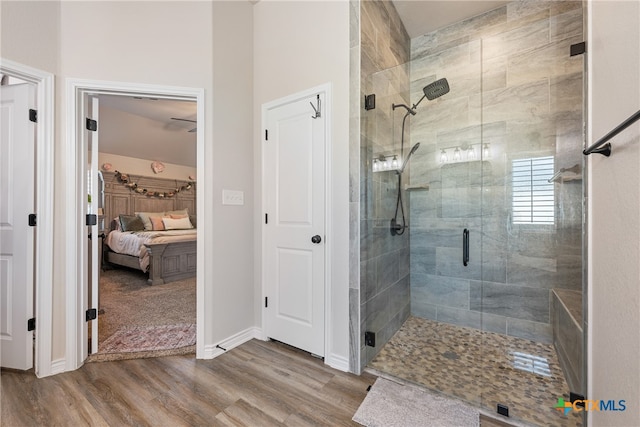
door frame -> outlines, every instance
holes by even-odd
[[[85,361],[85,351],[87,344],[87,324],[84,320],[84,302],[86,298],[87,283],[84,283],[84,271],[87,267],[78,261],[86,242],[85,224],[82,220],[85,178],[86,162],[81,146],[83,127],[83,100],[85,95],[96,95],[149,96],[161,99],[179,99],[196,101],[198,129],[196,137],[197,151],[197,178],[196,195],[198,202],[196,215],[204,219],[204,207],[208,186],[205,180],[205,93],[204,88],[194,88],[67,78],[66,83],[67,109],[67,135],[64,155],[66,163],[66,188],[65,205],[67,214],[65,227],[67,231],[66,250],[66,356],[66,370],[77,370]],[[205,329],[209,330],[205,322],[205,300],[204,296],[205,272],[205,240],[207,240],[207,223],[202,221],[197,230],[197,278],[196,303],[197,319],[196,358],[205,358]]]
[[[264,131],[267,125],[267,114],[268,110],[305,98],[311,97],[323,92],[325,96],[324,108],[325,128],[325,148],[324,153],[325,175],[324,190],[325,242],[324,246],[325,256],[324,281],[324,364],[331,364],[330,344],[332,340],[332,335],[331,276],[331,255],[333,250],[332,233],[332,207],[331,176],[332,118],[332,83],[325,83],[263,104],[261,108],[261,145],[266,143]],[[261,294],[259,301],[261,309],[261,329],[260,336],[263,341],[268,339],[264,328],[266,317],[263,301],[266,294],[267,281],[265,263],[266,249],[266,233],[264,221],[261,221]],[[265,153],[261,148],[261,200],[260,207],[262,216],[266,211],[266,195],[267,187],[265,181]],[[310,117],[312,112],[310,107]]]
[[[62,366],[54,366],[52,358],[53,274],[53,217],[54,207],[53,203],[54,185],[54,106],[55,98],[53,74],[0,57],[0,73],[18,78],[36,86],[37,100],[36,152],[35,156],[36,164],[35,195],[37,215],[37,229],[35,234],[34,279],[35,316],[37,325],[35,340],[34,370],[37,377],[45,377],[62,371]]]

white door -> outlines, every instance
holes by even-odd
[[[34,261],[34,247],[35,227],[28,226],[28,216],[35,213],[34,177],[35,173],[35,124],[29,121],[29,107],[35,103],[34,90],[27,84],[0,87],[1,110],[0,187],[0,345],[0,363],[1,367],[24,370],[29,369],[33,366],[33,332],[27,331],[27,320],[33,317]]]
[[[324,93],[291,100],[265,109],[266,130],[264,144],[263,169],[266,211],[264,228],[265,250],[263,259],[265,284],[264,325],[266,336],[307,351],[319,356],[324,356],[325,314],[325,153],[326,119],[323,114],[316,118],[311,104],[324,106]]]

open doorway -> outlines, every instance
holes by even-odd
[[[97,252],[98,308],[97,353],[92,347],[90,360],[110,360],[194,353],[196,340],[197,206],[196,188],[197,162],[197,102],[189,100],[105,94],[95,96],[98,106],[98,141],[97,168],[90,168],[97,157],[88,154],[90,170],[97,169],[97,197],[91,199],[91,205],[97,205]],[[92,321],[89,327],[90,340],[95,336]],[[94,246],[88,241],[90,253]],[[91,255],[89,271],[93,270]],[[93,186],[90,178],[87,186]],[[90,283],[94,276],[89,274]]]
[[[148,295],[131,297],[131,277],[138,279],[139,288],[149,292],[169,293],[170,285],[185,279],[195,280],[195,311],[195,324],[189,323],[190,333],[197,332],[196,354],[202,353],[203,300],[202,273],[195,268],[202,264],[203,224],[197,224],[197,217],[203,215],[203,207],[196,201],[203,196],[202,188],[196,183],[203,180],[204,146],[204,90],[197,89],[92,81],[69,80],[67,87],[70,100],[69,153],[80,166],[73,171],[74,181],[68,195],[67,205],[74,214],[68,218],[73,234],[69,240],[68,252],[78,254],[70,265],[77,281],[69,283],[68,335],[77,337],[69,350],[76,358],[70,362],[77,367],[81,365],[90,353],[99,354],[100,335],[100,274],[107,265],[132,276],[128,279],[118,278],[122,290],[133,300],[148,301],[149,313],[162,311]],[[131,126],[134,140],[140,140],[144,134],[171,130],[176,136],[187,133],[195,143],[195,169],[177,171],[179,162],[166,160],[156,147],[136,152],[133,142],[124,143],[128,154],[101,153],[102,138],[109,138],[108,123],[113,122],[112,136],[120,143],[124,140],[122,118],[127,115],[135,123]],[[109,250],[107,254],[98,253],[107,246],[95,243],[104,235],[106,242],[108,235],[124,222],[130,227],[132,222],[142,221],[144,232],[154,233],[151,217],[167,228],[195,233],[195,240],[157,245],[153,242],[143,242],[147,255],[147,268],[139,258]],[[162,121],[140,115],[145,111],[150,111],[149,103],[189,105],[190,112],[157,108],[154,114],[162,115]],[[139,330],[126,339],[146,341],[146,335]],[[116,330],[140,326],[167,326],[169,325],[117,325]],[[148,175],[135,167],[136,163],[145,165]],[[117,274],[106,270],[101,277],[106,278]],[[124,306],[121,301],[115,303],[112,307]],[[169,177],[170,170],[180,175]],[[156,135],[151,138],[158,142],[160,137]],[[196,126],[198,132],[188,132]],[[104,316],[110,315],[105,307]],[[147,126],[143,132],[143,121]]]

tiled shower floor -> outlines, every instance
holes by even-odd
[[[542,426],[582,426],[581,417],[573,410],[566,416],[555,408],[559,397],[569,400],[568,389],[552,345],[437,322],[411,316],[368,366],[381,372],[422,385],[429,389],[462,399],[495,413],[498,402],[509,407],[510,416],[520,421]]]

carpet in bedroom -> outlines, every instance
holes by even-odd
[[[195,333],[195,327],[178,331],[177,325],[196,325],[196,277],[161,285],[151,286],[147,284],[147,274],[135,270],[123,268],[103,271],[100,278],[98,353],[89,356],[89,361],[101,361],[183,354],[195,352],[195,345],[191,343],[190,333]],[[147,336],[138,337],[140,348],[133,352],[131,347],[137,340],[125,338],[131,335],[132,329],[140,333],[147,331]],[[123,352],[118,352],[118,346],[112,346],[116,339],[123,348]],[[151,341],[159,344],[149,350]],[[173,348],[167,348],[168,343],[172,343]],[[170,337],[165,334],[180,335]]]

